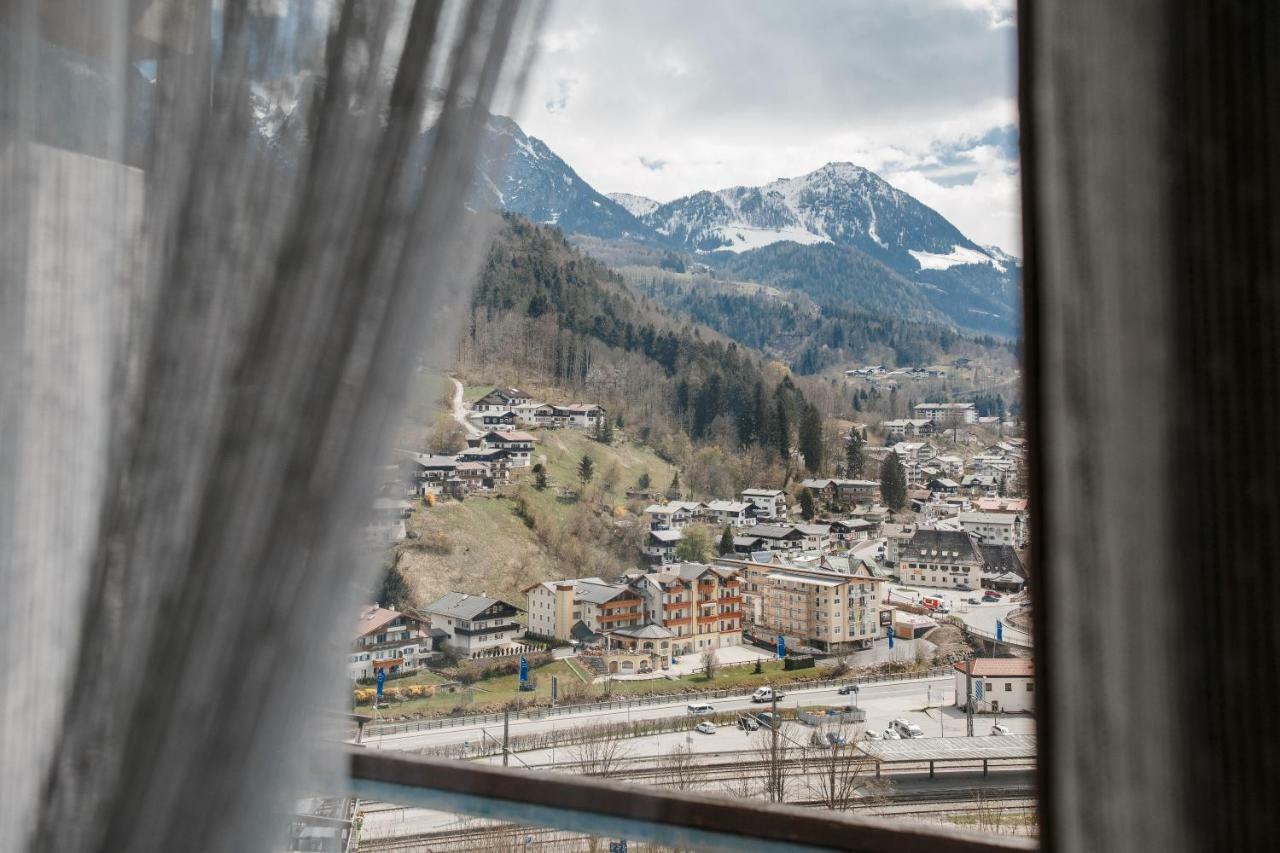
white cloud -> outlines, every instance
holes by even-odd
[[[941,212],[976,240],[1016,249],[1016,165],[976,143],[992,130],[1015,124],[1015,50],[1011,0],[818,0],[782,4],[764,0],[655,0],[602,3],[560,0],[549,23],[520,124],[544,140],[598,190],[630,192],[665,201],[692,192],[803,174],[831,161],[851,161],[870,168]]]

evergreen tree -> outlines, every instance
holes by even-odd
[[[407,582],[395,563],[386,567],[377,594],[377,602],[382,606],[389,609],[402,610],[413,606],[411,591]]]
[[[595,440],[606,445],[611,445],[613,440],[613,423],[606,417],[602,417],[597,422],[594,435]]]
[[[890,452],[881,467],[881,497],[887,507],[892,510],[898,511],[904,508],[907,502],[905,473],[897,454]]]
[[[645,470],[640,476],[637,481],[637,486],[639,490],[646,491],[651,487],[651,478],[649,473]]]
[[[790,440],[790,428],[786,408],[782,399],[778,397],[776,401],[773,425],[773,440],[774,448],[785,465],[789,458],[791,449]]]
[[[804,408],[799,427],[799,434],[798,438],[799,448],[804,458],[807,471],[812,474],[817,474],[822,467],[823,459],[823,432],[821,416],[816,406],[808,403]]]
[[[542,463],[538,463],[533,466],[532,470],[534,475],[534,487],[540,491],[547,489],[548,480],[545,468]]]
[[[800,492],[800,499],[801,515],[806,521],[812,520],[815,514],[815,503],[813,495],[810,489],[806,488]]]
[[[864,439],[856,430],[850,433],[846,446],[845,473],[847,478],[857,478],[861,477],[864,465],[863,447]]]
[[[762,446],[771,440],[773,426],[771,422],[769,409],[767,405],[763,382],[757,381],[754,386],[752,401],[753,441]]]
[[[578,466],[578,474],[579,478],[584,485],[588,484],[592,479],[594,475],[594,460],[588,455],[584,454],[581,459]]]
[[[1007,488],[1006,473],[1002,472],[999,480],[997,493],[999,497],[1007,497]]]
[[[734,548],[732,528],[728,525],[725,525],[720,538],[719,547],[719,551],[720,555],[724,555],[733,553]]]
[[[675,471],[671,482],[666,493],[667,499],[676,499],[680,497],[681,493],[681,486],[678,471]]]

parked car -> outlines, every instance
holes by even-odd
[[[714,706],[708,703],[696,703],[687,705],[687,710],[689,714],[698,715],[704,715],[714,713]]]
[[[846,684],[839,687],[837,691],[840,695],[856,694],[859,690],[859,686],[855,684]]]
[[[994,723],[991,730],[991,735],[996,736],[1001,736],[1008,735],[1012,732],[1005,725],[998,723]]]
[[[883,735],[875,730],[867,729],[861,737],[865,740],[879,740],[883,739]]]
[[[704,721],[695,726],[695,730],[704,734],[716,734],[716,726],[709,721]]]
[[[984,603],[982,599],[975,597],[971,597],[966,599],[966,603],[976,605]]]
[[[973,591],[971,587],[966,584],[960,584],[955,587],[956,591],[967,592]]]
[[[760,724],[756,719],[750,716],[742,716],[739,721],[739,726],[745,730],[752,731],[759,730]]]
[[[984,601],[988,600],[993,601],[1000,601],[1002,597],[999,593],[992,591],[988,590],[983,592],[983,597]]]
[[[899,734],[903,738],[919,738],[924,736],[924,732],[919,726],[904,719],[900,718],[892,721],[891,725]]]
[[[888,740],[893,740],[902,739],[901,736],[895,728],[890,724],[883,734],[883,739]]]
[[[764,712],[757,715],[756,719],[758,719],[760,725],[770,728],[775,728],[777,724],[773,715],[771,712]]]
[[[826,735],[827,742],[832,746],[843,746],[847,744],[847,739],[845,735],[839,732],[828,732]]]

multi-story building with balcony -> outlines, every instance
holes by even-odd
[[[773,489],[748,489],[741,491],[741,502],[754,504],[758,508],[757,519],[771,521],[785,521],[787,513],[786,493],[781,490]]]
[[[530,632],[543,636],[569,640],[578,624],[593,634],[637,636],[636,632],[648,625],[658,626],[671,633],[670,653],[682,654],[741,643],[742,621],[740,584],[732,570],[695,563],[681,563],[656,572],[631,574],[613,583],[594,578],[544,582],[527,588]]]
[[[355,626],[354,639],[348,661],[348,674],[352,679],[373,678],[379,670],[384,669],[390,674],[417,669],[431,649],[430,639],[421,621],[415,617],[401,612],[376,606],[368,606],[362,610]]]
[[[883,581],[873,575],[863,562],[857,561],[847,573],[828,569],[791,566],[775,554],[773,559],[765,562],[721,558],[720,564],[738,569],[748,629],[763,637],[784,636],[792,647],[807,646],[838,654],[868,646],[880,632],[879,615]]]
[[[631,575],[629,586],[645,599],[647,620],[668,629],[674,635],[673,648],[676,655],[741,643],[742,621],[742,601],[740,583],[733,570],[697,563],[679,563],[659,572]]]

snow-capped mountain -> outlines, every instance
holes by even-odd
[[[607,193],[607,197],[618,203],[634,216],[638,218],[650,214],[660,206],[660,202],[643,196],[622,192]]]
[[[639,222],[625,206],[595,190],[539,139],[526,135],[514,121],[500,116],[491,116],[487,123],[479,161],[480,173],[472,194],[472,206],[477,209],[498,207],[523,215],[536,222],[555,225],[567,233],[654,243],[656,238],[651,229]]]
[[[772,283],[794,279],[796,268],[830,266],[830,253],[810,261],[803,252],[762,252],[766,247],[785,242],[800,244],[813,254],[823,243],[862,253],[913,283],[930,303],[962,328],[1008,335],[1018,332],[1020,261],[998,249],[977,245],[937,212],[865,169],[849,163],[831,163],[800,177],[779,179],[758,187],[741,186],[698,193],[665,203],[638,218],[675,246],[700,255],[709,263],[737,271],[751,270],[756,279]]]
[[[942,216],[870,171],[850,163],[831,163],[800,177],[779,179],[758,187],[737,186],[712,192],[705,191],[669,202],[641,215],[642,221],[686,248],[697,252],[746,251],[783,240],[806,244],[829,242],[857,248],[903,272],[945,268],[959,264],[987,263],[995,267],[1003,263],[966,237]]]

